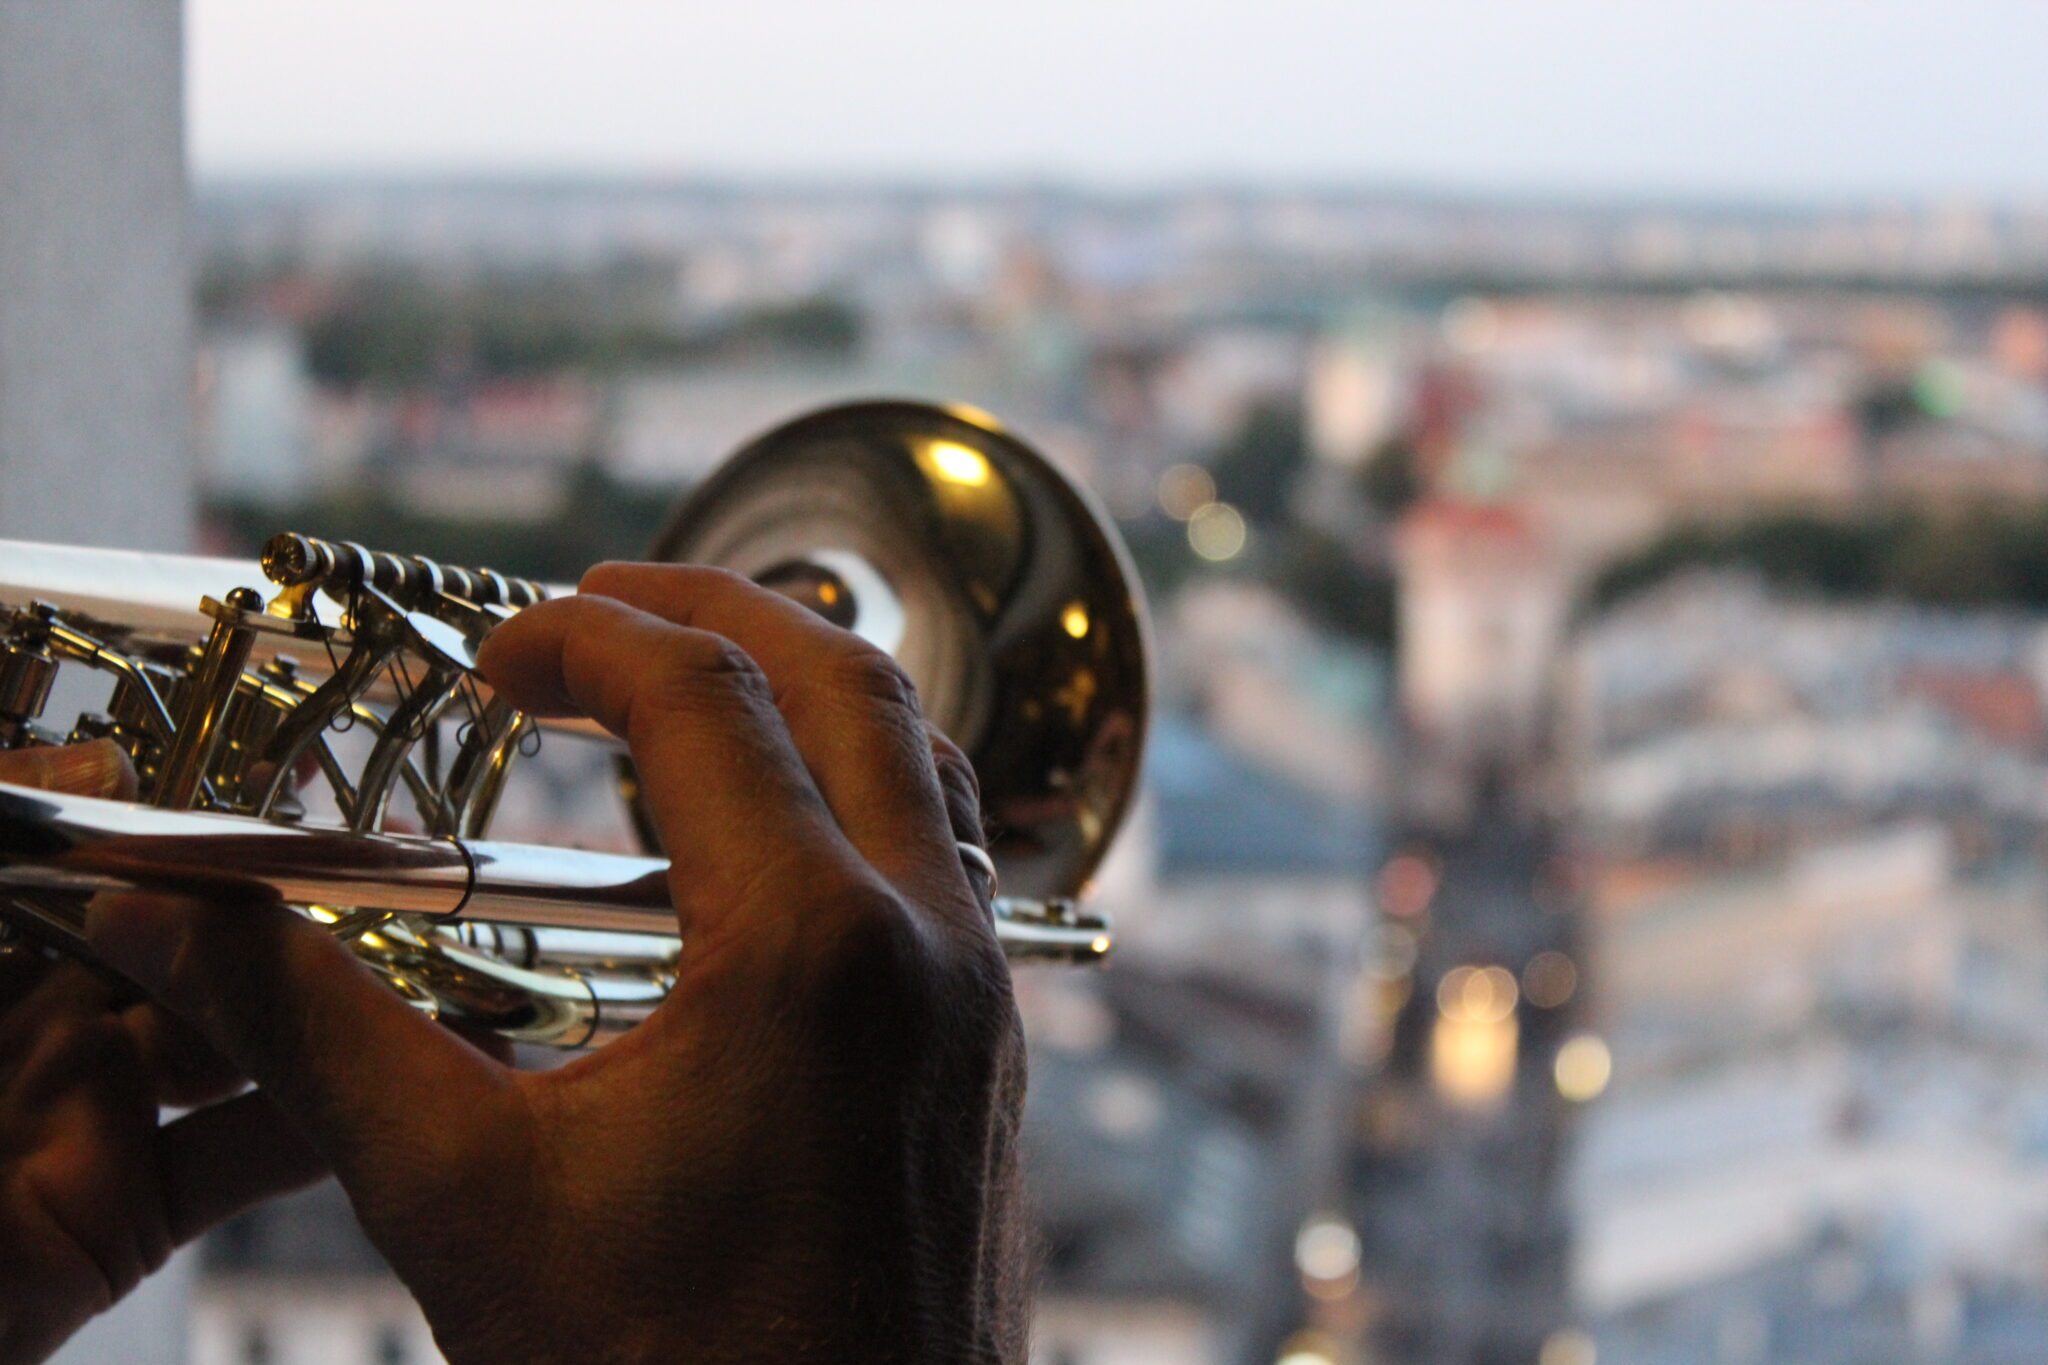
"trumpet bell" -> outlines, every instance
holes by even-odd
[[[1109,522],[1084,493],[1043,457],[979,411],[904,401],[873,401],[825,409],[791,421],[744,446],[684,503],[654,543],[653,559],[725,566],[794,597],[893,655],[913,680],[928,719],[967,753],[979,779],[993,857],[1005,892],[1036,898],[1072,895],[1093,873],[1131,804],[1147,717],[1146,639],[1136,577]]]

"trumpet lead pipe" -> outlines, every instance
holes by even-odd
[[[475,921],[592,932],[672,936],[677,932],[664,859],[506,842],[351,832],[218,813],[174,811],[132,803],[0,784],[0,891],[64,893],[73,900],[104,892],[145,891],[216,897],[253,897],[291,904],[390,911],[444,922]],[[991,908],[998,937],[1016,960],[1090,962],[1107,957],[1108,924],[1066,902],[999,898]]]

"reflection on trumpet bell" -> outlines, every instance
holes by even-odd
[[[426,1008],[524,1040],[587,1047],[633,1026],[667,993],[677,952],[665,861],[485,840],[513,765],[540,740],[535,723],[492,696],[473,673],[478,647],[495,624],[559,588],[291,533],[270,541],[261,565],[0,543],[0,744],[115,740],[131,757],[141,783],[140,805],[0,788],[0,919],[76,953],[85,896],[131,888],[274,897],[331,923],[391,985]],[[892,401],[824,410],[752,442],[680,509],[655,547],[656,557],[722,565],[749,575],[890,651],[912,677],[931,719],[966,750],[977,771],[1005,896],[994,907],[998,937],[1013,960],[1099,961],[1111,947],[1107,926],[1068,900],[1097,865],[1131,798],[1146,714],[1144,629],[1120,545],[1084,497],[1041,458],[978,413]],[[66,675],[95,676],[107,701],[68,724],[49,712]],[[622,788],[637,814],[634,776],[622,766]]]

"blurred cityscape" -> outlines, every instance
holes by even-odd
[[[225,182],[201,186],[201,442],[208,549],[241,552],[282,526],[555,578],[644,546],[674,497],[753,433],[824,401],[883,394],[968,402],[994,412],[1091,486],[1122,526],[1148,585],[1162,663],[1145,801],[1094,892],[1120,926],[1113,971],[1019,975],[1033,1050],[1030,1173],[1045,1232],[1037,1365],[2000,1365],[2048,1358],[2048,210],[1953,205],[1695,206],[1211,189],[1118,198],[1052,188],[426,181]],[[431,1342],[328,1188],[230,1226],[210,1243],[192,1343],[197,1365],[432,1360]],[[530,824],[574,825],[588,791],[561,780],[519,812]]]

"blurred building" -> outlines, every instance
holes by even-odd
[[[2048,1174],[2040,1135],[2048,1098],[2048,942],[2041,915],[2048,898],[2048,797],[2038,672],[2044,628],[2021,616],[1775,602],[1748,580],[1722,576],[1680,581],[1595,623],[1574,653],[1575,748],[1582,826],[1601,862],[1590,914],[1594,1024],[1612,1055],[1612,1082],[1580,1123],[1572,1165],[1575,1292],[1606,1360],[1657,1362],[2020,1361],[2048,1313]]]
[[[314,394],[300,338],[293,329],[275,321],[216,330],[205,338],[200,351],[199,411],[199,470],[206,493],[217,498],[281,506],[308,495],[315,486],[310,460],[310,424]]]
[[[1515,505],[1441,500],[1424,501],[1411,510],[1398,529],[1400,711],[1412,742],[1407,755],[1415,767],[1412,797],[1420,807],[1439,812],[1470,805],[1475,778],[1483,768],[1517,761],[1543,746],[1551,702],[1550,671],[1571,604],[1572,584],[1564,562],[1542,530]]]
[[[1180,719],[1158,724],[1148,756],[1148,810],[1102,879],[1105,905],[1145,907],[1121,918],[1117,967],[1096,977],[1026,972],[1018,984],[1034,1061],[1026,1128],[1028,1170],[1049,1251],[1033,1356],[1045,1365],[1222,1365],[1266,1359],[1304,1317],[1292,1243],[1301,1224],[1336,1196],[1340,1109],[1369,1050],[1346,1046],[1352,990],[1373,925],[1363,879],[1377,839],[1369,808],[1333,801],[1262,768]]]
[[[436,1365],[443,1359],[416,1304],[362,1235],[340,1187],[328,1181],[231,1221],[206,1239],[202,1277],[193,1303],[189,1360],[192,1365]]]
[[[203,198],[202,247],[296,305],[255,314],[297,329],[377,265],[458,282],[486,270],[546,286],[637,279],[569,329],[658,342],[619,364],[601,347],[543,373],[489,374],[462,345],[403,383],[315,383],[304,425],[310,487],[375,487],[438,516],[545,526],[574,478],[642,486],[700,477],[741,438],[817,402],[880,392],[975,402],[1013,422],[1133,521],[1160,515],[1167,469],[1195,484],[1262,406],[1303,412],[1309,468],[1219,566],[1160,560],[1163,723],[1135,839],[1097,879],[1124,932],[1119,968],[1103,977],[1024,976],[1036,1068],[1031,1140],[1053,1246],[1039,1352],[1045,1365],[1168,1360],[1269,1364],[1300,1326],[1380,1361],[1588,1365],[1580,1319],[1597,1329],[1601,1363],[2038,1358],[2048,1323],[2019,1267],[2033,1267],[2032,1122],[1993,1093],[1994,1058],[2030,1106],[2035,1062],[2024,915],[2048,802],[2048,637],[2019,615],[1786,604],[1747,582],[1690,582],[1576,630],[1582,590],[1606,563],[1670,530],[1793,513],[1864,519],[1904,506],[1955,516],[2048,495],[2048,322],[2026,301],[2048,277],[2048,215],[2036,208],[1577,205],[1379,192],[1198,189],[1129,196],[1047,188],[467,182],[214,185]],[[1372,657],[1284,605],[1291,534],[1312,527],[1354,565],[1398,570],[1401,649],[1393,698]],[[1435,901],[1371,921],[1361,886],[1383,803],[1398,807],[1402,867],[1431,866]],[[293,462],[273,351],[250,360],[257,394],[214,419]],[[823,299],[852,323],[834,347],[764,343],[747,320]],[[1350,1218],[1352,1271],[1318,1281],[1296,1262],[1305,1219],[1341,1251]],[[574,780],[564,775],[528,813],[573,826]],[[1567,1115],[1606,1084],[1563,1180]],[[1914,1180],[1956,1196],[1950,1212],[1890,1188]],[[1406,746],[1389,759],[1383,732],[1397,702]],[[1537,996],[1583,967],[1587,995]],[[253,1265],[234,1305],[268,1292]],[[363,1298],[367,1350],[384,1308]],[[1976,1216],[2007,1179],[2011,1207]]]

